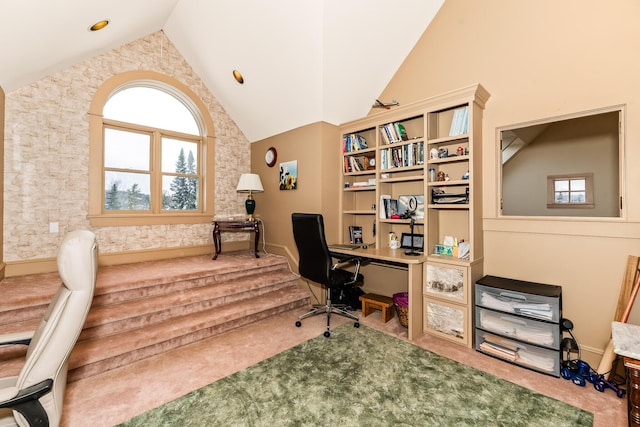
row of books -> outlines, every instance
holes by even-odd
[[[449,133],[449,136],[455,136],[464,134],[468,133],[469,119],[469,106],[465,106],[455,109],[454,111]]]
[[[370,170],[375,168],[375,163],[371,164],[370,160],[375,158],[373,154],[370,156],[356,156],[358,155],[344,157],[344,172],[347,173],[352,172],[356,172]]]
[[[343,152],[352,152],[368,148],[367,141],[366,143],[366,138],[358,134],[348,134],[343,136]]]
[[[400,122],[386,124],[380,127],[380,131],[383,144],[389,144],[401,141],[405,141],[409,139],[408,138],[405,128]]]
[[[392,148],[385,149],[380,152],[380,166],[382,170],[386,169],[419,165],[424,165],[424,142],[416,142]]]

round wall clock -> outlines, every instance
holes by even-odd
[[[272,167],[275,165],[277,158],[277,152],[275,148],[271,147],[266,151],[265,156],[265,163],[266,163],[268,167]]]

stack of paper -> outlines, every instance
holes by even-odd
[[[481,292],[481,303],[484,307],[491,308],[502,311],[515,313],[548,320],[552,319],[553,313],[551,305],[546,303],[524,303],[519,300],[515,300],[504,297],[497,297],[485,292]]]

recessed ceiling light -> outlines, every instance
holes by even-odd
[[[98,31],[104,28],[108,25],[109,25],[109,20],[101,20],[92,25],[89,29],[91,30],[89,31]]]
[[[233,70],[233,75],[235,79],[238,83],[242,84],[244,83],[244,79],[242,75],[239,71],[235,70]]]

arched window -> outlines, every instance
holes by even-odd
[[[94,225],[114,225],[198,222],[210,221],[212,212],[211,197],[206,196],[206,190],[213,191],[212,163],[213,138],[206,133],[212,126],[207,124],[208,112],[197,104],[201,101],[185,87],[165,76],[160,79],[130,78],[122,82],[119,75],[115,82],[107,81],[97,93],[92,106],[100,109],[100,134],[96,132],[97,115],[92,114],[90,185],[90,219]],[[100,181],[99,195],[96,185]]]

